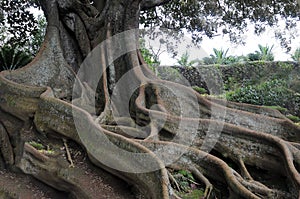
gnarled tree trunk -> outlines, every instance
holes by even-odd
[[[0,131],[1,167],[21,175],[26,174],[32,176],[48,186],[71,195],[76,198],[104,198],[91,177],[83,171],[93,166],[85,159],[76,158],[83,154],[87,155],[92,164],[117,176],[136,188],[146,198],[174,198],[178,197],[171,185],[172,176],[167,169],[184,169],[189,171],[206,186],[205,197],[210,198],[217,187],[222,187],[224,197],[241,198],[298,198],[300,186],[300,144],[300,128],[275,110],[249,105],[233,103],[202,97],[190,88],[158,79],[148,69],[138,49],[138,31],[140,11],[169,1],[128,0],[98,1],[93,4],[83,0],[40,0],[48,22],[46,38],[37,57],[27,66],[16,71],[5,71],[0,74]],[[24,192],[3,187],[0,192],[9,193],[24,197]],[[39,149],[32,141],[42,142],[44,150]],[[61,147],[66,148],[65,156],[61,156]],[[93,175],[97,175],[97,169],[93,168]],[[35,192],[28,193],[33,199]],[[67,143],[72,143],[70,148]]]

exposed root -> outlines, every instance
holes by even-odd
[[[211,193],[213,189],[213,185],[210,182],[199,170],[200,169],[197,169],[195,165],[191,165],[188,167],[189,169],[198,180],[202,181],[205,185],[204,198],[210,198]]]
[[[241,172],[243,177],[248,180],[253,180],[253,179],[247,169],[243,160],[240,158],[238,162],[240,167]]]

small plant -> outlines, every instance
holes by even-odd
[[[41,153],[48,155],[54,155],[55,153],[55,151],[51,149],[50,148],[47,144],[47,147],[42,144],[35,141],[31,141],[27,143],[36,149]]]
[[[29,144],[33,147],[38,150],[43,150],[45,147],[40,143],[34,141],[30,141]]]
[[[257,105],[274,106],[281,106],[285,107],[287,103],[291,103],[291,98],[294,101],[298,100],[297,99],[293,92],[292,92],[285,87],[287,87],[286,82],[275,79],[276,80],[272,80],[264,82],[258,85],[250,85],[243,87],[240,88],[234,91],[227,92],[226,96],[227,100]]]
[[[299,62],[300,62],[300,48],[297,48],[293,55],[290,57],[294,60],[292,61]]]
[[[198,62],[195,60],[193,60],[189,61],[189,56],[190,56],[187,51],[178,59],[177,58],[177,63],[179,66],[186,67],[191,67],[196,63]]]
[[[289,115],[286,117],[295,123],[299,123],[300,122],[300,118],[297,116],[291,115]]]
[[[235,63],[244,62],[249,61],[249,60],[248,56],[242,56],[244,55],[238,56],[227,56],[229,49],[225,50],[221,49],[219,50],[215,48],[213,48],[214,54],[210,54],[210,57],[204,57],[200,62],[201,64],[208,65],[216,64],[221,65],[227,65]]]
[[[183,198],[181,199],[198,199],[204,196],[204,191],[200,189],[200,190],[198,189],[194,189],[196,190],[193,190],[189,193],[185,194],[181,194],[179,195]]]
[[[274,55],[272,51],[274,46],[273,44],[271,47],[267,45],[268,46],[263,46],[259,44],[258,46],[259,50],[256,50],[255,53],[249,53],[248,55],[248,59],[251,61],[273,61],[274,59]]]
[[[174,173],[174,177],[177,182],[181,190],[177,190],[179,191],[178,193],[181,198],[186,199],[198,199],[204,196],[204,192],[202,188],[200,188],[198,183],[196,183],[192,173],[186,170],[180,170],[175,172]]]
[[[45,150],[43,149],[38,151],[46,155],[54,155],[55,153],[55,151],[50,149]]]
[[[196,86],[191,87],[200,94],[207,94],[208,93],[206,89],[204,88],[203,88]]]
[[[214,55],[209,55],[213,57],[214,56],[216,61],[215,60],[215,64],[223,64],[225,63],[227,58],[227,54],[229,50],[228,48],[225,52],[223,49],[218,50],[215,48],[213,48],[214,54]]]
[[[155,54],[152,48],[148,49],[146,46],[146,41],[144,39],[140,39],[140,50],[143,57],[145,61],[148,65],[150,68],[150,69],[154,71],[156,66],[160,65],[159,56],[159,54]]]

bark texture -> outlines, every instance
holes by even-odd
[[[140,11],[169,1],[116,0],[112,1],[106,0],[98,1],[93,4],[83,0],[40,0],[48,21],[46,38],[37,57],[27,66],[16,71],[5,71],[0,74],[0,147],[1,153],[0,166],[20,175],[30,175],[52,188],[67,193],[74,198],[103,198],[97,189],[92,186],[92,180],[85,175],[80,163],[71,161],[79,154],[68,150],[68,143],[77,143],[95,167],[104,169],[131,184],[146,198],[178,198],[168,169],[184,169],[190,171],[206,188],[204,198],[212,198],[216,189],[222,188],[224,198],[298,198],[300,187],[300,128],[275,110],[249,105],[233,103],[202,97],[190,88],[158,79],[149,71],[138,50],[128,52],[110,63],[110,58],[114,52],[109,43],[101,47],[99,55],[100,60],[96,68],[90,67],[88,73],[78,73],[84,60],[98,44],[122,32],[138,28]],[[114,146],[129,153],[143,154],[132,159],[110,150],[104,140],[108,140]],[[86,74],[93,74],[94,70],[103,73],[96,86]],[[39,140],[47,148],[43,150],[33,147],[32,140]],[[119,89],[113,87],[130,71],[130,75]],[[119,45],[132,49],[131,39],[126,39]],[[61,156],[59,147],[66,148],[66,156]],[[133,83],[138,85],[132,93],[128,93]],[[122,109],[126,99],[129,113]],[[0,187],[0,193],[10,192],[4,187]],[[15,191],[16,198],[25,196]],[[122,169],[111,168],[107,162]],[[78,85],[74,93],[73,85]],[[84,158],[82,162],[90,166]]]

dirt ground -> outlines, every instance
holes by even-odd
[[[144,197],[133,191],[133,187],[129,185],[125,182],[102,169],[96,167],[91,164],[83,150],[74,143],[69,143],[69,148],[74,164],[74,176],[81,176],[77,180],[78,184],[77,185],[81,187],[86,187],[85,190],[88,190],[90,197],[97,199],[140,199]],[[0,169],[0,199],[9,199],[13,198],[22,199],[60,199],[73,198],[70,194],[54,189],[49,186],[30,176],[23,174],[8,171],[4,169]],[[64,146],[61,144],[59,145],[51,146],[52,149],[61,151],[61,159],[67,160]]]

